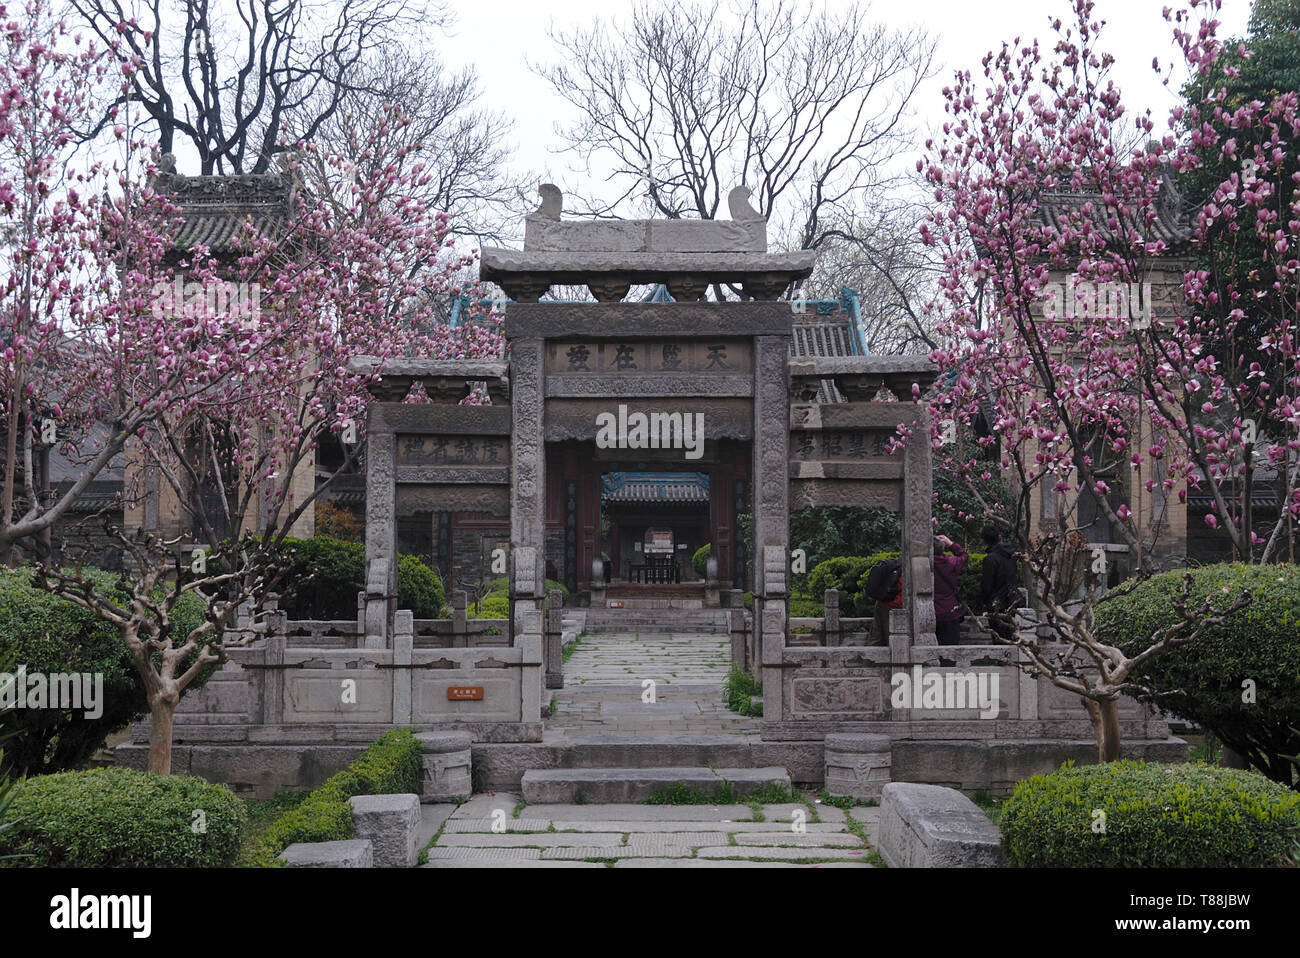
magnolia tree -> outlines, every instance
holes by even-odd
[[[217,257],[200,247],[169,258],[179,212],[162,191],[147,150],[118,126],[112,158],[77,171],[60,155],[108,84],[129,83],[135,65],[112,50],[82,50],[40,11],[6,30],[9,72],[23,94],[0,100],[0,129],[32,159],[7,171],[2,194],[16,223],[6,241],[4,385],[9,428],[0,545],[9,548],[50,528],[114,460],[128,463],[124,506],[136,506],[161,489],[172,513],[154,528],[105,527],[123,548],[126,570],[112,589],[81,569],[38,564],[35,581],[117,626],[143,680],[152,720],[148,769],[169,772],[173,712],[183,692],[255,632],[233,629],[238,608],[261,608],[263,598],[285,586],[283,540],[328,483],[314,481],[316,449],[332,432],[345,440],[345,467],[358,456],[367,380],[347,370],[353,356],[428,355],[442,357],[500,355],[500,336],[482,323],[454,335],[425,321],[430,293],[447,293],[446,276],[466,265],[450,248],[448,219],[417,200],[428,173],[417,164],[369,162],[383,129],[349,156],[317,156],[312,143],[297,144],[294,164],[311,161],[332,174],[335,190],[297,193],[289,220],[264,235],[248,223],[238,257]],[[53,498],[35,487],[33,463],[42,443],[56,445],[75,478]],[[199,601],[203,622],[181,635],[173,626],[180,606]],[[403,124],[400,111],[390,110],[386,123]],[[42,42],[41,24],[60,41]]]
[[[1071,24],[1055,21],[1050,53],[1036,41],[1008,45],[984,58],[982,80],[960,72],[945,92],[949,117],[922,167],[940,207],[922,225],[923,240],[941,250],[946,267],[938,309],[944,345],[931,355],[945,373],[930,403],[941,467],[977,486],[1000,470],[1018,492],[1008,508],[987,502],[986,514],[1009,527],[1056,642],[1047,646],[1023,633],[1010,640],[1028,653],[1028,669],[1083,697],[1096,729],[1102,761],[1119,756],[1118,697],[1148,692],[1131,679],[1136,665],[1169,648],[1184,644],[1249,601],[1249,595],[1224,595],[1218,605],[1190,606],[1185,585],[1176,622],[1137,649],[1109,645],[1094,629],[1093,608],[1103,595],[1111,540],[1125,548],[1138,578],[1156,569],[1172,502],[1185,503],[1189,490],[1207,491],[1215,505],[1205,521],[1228,531],[1243,559],[1275,559],[1300,506],[1296,483],[1300,428],[1295,343],[1297,209],[1277,202],[1282,163],[1296,124],[1296,93],[1286,92],[1266,102],[1229,103],[1211,79],[1224,51],[1216,36],[1217,2],[1197,4],[1206,14],[1195,24],[1188,10],[1166,13],[1187,68],[1201,83],[1199,104],[1173,112],[1161,130],[1149,113],[1129,114],[1108,75],[1113,59],[1100,50],[1092,0],[1076,0]],[[1259,271],[1271,279],[1244,296],[1230,276],[1200,267],[1227,220],[1226,231],[1247,230],[1268,239]],[[1271,528],[1259,529],[1249,521],[1250,499],[1231,496],[1266,461],[1283,475],[1283,509]],[[1215,162],[1223,184],[1185,219],[1174,183],[1181,171]],[[1223,347],[1239,339],[1246,315],[1265,310],[1273,319],[1245,362]],[[1174,294],[1151,301],[1150,273],[1178,263]],[[1245,170],[1231,129],[1262,130]],[[954,438],[963,433],[981,436],[971,455]]]

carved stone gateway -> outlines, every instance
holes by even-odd
[[[1060,742],[1086,754],[1093,737],[1083,712],[1042,680],[1025,677],[1006,646],[941,647],[936,644],[932,564],[930,423],[916,396],[931,387],[936,371],[924,358],[792,354],[797,313],[778,296],[812,271],[814,252],[767,253],[765,222],[749,207],[745,191],[732,192],[730,221],[564,222],[560,191],[544,186],[542,207],[528,218],[523,251],[482,250],[482,274],[517,300],[505,309],[506,358],[494,361],[360,360],[354,371],[374,375],[366,423],[366,575],[356,623],[283,623],[252,648],[240,649],[204,689],[184,699],[176,723],[187,772],[211,774],[195,763],[242,762],[225,749],[256,748],[261,763],[287,763],[281,779],[303,785],[304,766],[340,765],[385,727],[413,726],[424,732],[469,732],[476,745],[541,742],[544,690],[563,684],[556,599],[547,608],[548,559],[597,604],[617,571],[601,560],[600,539],[583,538],[578,515],[597,503],[599,471],[625,462],[675,463],[680,471],[720,470],[710,489],[714,540],[706,591],[716,597],[747,568],[753,615],[732,607],[732,658],[762,678],[764,746],[820,769],[826,735],[889,736],[894,775],[910,780],[1000,788],[1020,774],[1060,765]],[[832,596],[823,618],[790,621],[790,511],[808,506],[881,506],[901,513],[904,608],[894,614],[887,648],[867,646],[868,622],[843,618]],[[510,530],[499,570],[509,581],[509,619],[467,621],[463,592],[454,595],[451,621],[416,621],[397,605],[397,520],[416,513],[497,516]],[[918,699],[897,703],[893,680],[912,669],[929,670],[941,681],[979,672],[992,690],[989,701],[932,709]],[[1123,735],[1157,758],[1178,752],[1162,722],[1134,706],[1123,711]],[[599,303],[537,302],[551,286],[587,284]],[[633,283],[664,284],[675,302],[620,302]],[[502,765],[487,787],[515,787],[526,761],[517,750]],[[700,301],[716,282],[745,290],[744,300]],[[634,439],[637,422],[662,425],[652,444]],[[752,517],[752,554],[738,532],[736,516]],[[548,540],[548,511],[562,510],[563,533]],[[402,402],[417,384],[433,402]],[[459,404],[485,387],[488,405]]]

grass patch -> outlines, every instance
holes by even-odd
[[[976,789],[971,796],[972,800],[986,815],[995,825],[1000,823],[1003,807],[1004,799],[993,796],[987,789]]]
[[[745,716],[762,717],[763,712],[762,703],[754,703],[753,698],[762,694],[761,684],[745,670],[733,663],[724,682],[723,691],[724,703],[728,709]]]
[[[865,800],[844,796],[832,796],[824,788],[818,796],[823,804],[845,810],[855,807],[877,807],[879,804],[878,800],[872,799]]]
[[[573,643],[562,649],[562,664],[567,663],[582,642],[586,632],[578,636]]]
[[[679,781],[668,788],[655,793],[640,803],[647,805],[690,805],[735,804],[735,798],[731,783],[725,781],[707,792]]]

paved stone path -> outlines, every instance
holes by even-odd
[[[816,802],[753,807],[746,805],[520,805],[517,795],[499,792],[478,794],[465,804],[424,806],[421,841],[427,847],[427,868],[517,867],[533,868],[756,867],[867,867],[880,864],[871,845],[878,822],[878,808],[856,807],[846,811]]]
[[[583,634],[569,660],[564,664],[565,688],[554,691],[554,713],[546,722],[547,733],[608,732],[685,733],[702,734],[724,733],[757,734],[760,722],[727,710],[722,700],[722,687],[730,665],[729,637],[724,633],[635,633],[601,632]],[[646,679],[654,682],[654,703],[644,702]]]

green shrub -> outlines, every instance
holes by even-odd
[[[33,777],[24,782],[9,811],[13,826],[0,835],[0,854],[25,856],[8,862],[9,866],[102,868],[109,867],[223,867],[233,863],[246,817],[242,802],[224,786],[187,776],[158,776],[117,766]]]
[[[398,584],[399,607],[411,610],[415,618],[425,619],[438,617],[445,599],[443,584],[435,571],[414,556],[402,555],[399,559],[397,576]]]
[[[1161,694],[1158,703],[1177,715],[1201,725],[1275,781],[1292,784],[1294,767],[1287,758],[1300,752],[1300,648],[1300,567],[1289,565],[1267,566],[1219,564],[1192,570],[1191,608],[1198,608],[1208,596],[1220,607],[1230,603],[1244,587],[1253,591],[1252,603],[1221,624],[1209,628],[1192,643],[1148,660],[1136,672],[1133,679]],[[1157,631],[1178,621],[1171,601],[1181,590],[1184,572],[1176,571],[1155,575],[1127,595],[1106,599],[1097,607],[1098,636],[1133,653]],[[1243,702],[1243,682],[1254,682],[1254,702]]]
[[[420,793],[422,748],[409,729],[397,729],[385,733],[351,764],[327,780],[298,805],[284,814],[267,828],[248,851],[247,862],[254,867],[281,867],[278,855],[287,847],[295,843],[345,840],[353,837],[353,822],[348,799],[355,795]]]
[[[707,572],[707,568],[706,563],[711,554],[711,543],[706,543],[694,552],[691,562],[692,569],[699,577],[704,578]]]
[[[1084,767],[1064,766],[1061,770],[1021,781],[1001,811],[1002,847],[1012,865],[1023,867],[1106,867],[1129,868],[1193,867],[1259,867],[1280,865],[1290,845],[1292,832],[1300,825],[1300,796],[1254,772],[1197,764],[1169,765],[1124,761]],[[1094,822],[1101,820],[1095,810],[1105,811],[1104,832],[1093,832]]]
[[[853,605],[853,599],[857,583],[863,574],[867,572],[881,554],[875,556],[836,556],[818,563],[809,573],[807,581],[807,597],[819,603],[824,602],[824,592],[830,588],[840,591],[842,611],[847,611],[846,607]]]
[[[508,596],[501,594],[493,594],[477,603],[470,603],[468,610],[468,616],[472,618],[484,619],[501,618],[509,618],[509,601]]]
[[[751,700],[756,696],[761,696],[762,691],[761,686],[749,672],[733,664],[724,682],[723,696],[726,707],[742,715],[757,717],[762,717],[762,703],[755,703]]]
[[[825,613],[823,602],[800,596],[792,596],[789,601],[789,613],[790,618],[803,617],[823,617]]]
[[[484,587],[483,597],[498,595],[508,597],[508,579],[504,576],[488,581]],[[560,591],[567,600],[570,594],[568,589],[561,582],[551,579],[545,579],[545,592]]]
[[[309,539],[284,539],[284,546],[292,552],[293,559],[288,578],[290,587],[281,606],[290,619],[355,619],[357,593],[365,588],[365,549],[363,543],[342,541],[326,536],[317,536]],[[411,610],[416,618],[433,618],[439,615],[445,600],[443,585],[436,572],[414,556],[402,555],[398,561],[398,608]]]
[[[144,686],[118,628],[93,613],[32,584],[32,568],[0,570],[0,659],[9,659],[15,670],[22,665],[27,673],[89,673],[103,676],[102,713],[97,719],[86,718],[85,710],[60,710],[44,708],[15,709],[7,721],[14,736],[6,746],[6,757],[16,775],[38,775],[79,768],[114,733],[148,713]],[[179,600],[172,615],[172,635],[184,636],[203,622],[203,601],[189,593]],[[83,568],[83,573],[99,592],[125,605],[127,597],[116,574]],[[206,670],[191,688],[200,687],[213,670]]]

